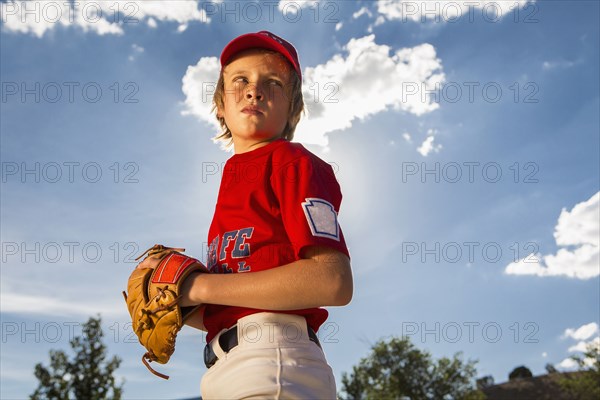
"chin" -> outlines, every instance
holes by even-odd
[[[259,141],[259,142],[275,140],[281,138],[283,134],[273,134],[261,132],[256,132],[256,133],[245,135],[237,136],[241,139],[245,141]]]

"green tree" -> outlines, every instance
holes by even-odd
[[[122,384],[117,386],[113,374],[120,364],[122,360],[116,356],[106,362],[106,347],[102,342],[103,332],[101,328],[101,317],[96,318],[91,317],[83,326],[83,336],[77,336],[70,341],[71,348],[75,353],[74,359],[69,359],[66,353],[60,350],[50,350],[50,366],[46,367],[39,363],[35,366],[34,376],[39,380],[38,387],[30,397],[31,400],[67,400],[71,399],[84,400],[97,400],[112,399],[119,400],[122,395]]]
[[[548,374],[554,374],[558,373],[558,371],[553,364],[549,363],[548,362],[545,366],[545,370],[546,370]]]
[[[450,399],[459,400],[477,400],[485,398],[484,394],[474,388],[472,382],[476,374],[475,361],[469,361],[465,363],[456,355],[451,359],[444,357],[435,362],[428,352],[418,350],[411,344],[409,339],[394,337],[387,341],[381,339],[372,347],[371,352],[366,358],[361,359],[358,365],[353,367],[351,374],[343,373],[342,378],[342,392],[339,397],[350,400],[362,400],[375,399],[379,400],[394,399],[427,400],[431,399],[440,400]]]
[[[519,366],[514,369],[510,372],[509,377],[509,381],[515,380],[516,379],[529,378],[534,377],[532,373],[527,367],[523,366]]]
[[[494,380],[493,376],[489,375],[476,379],[476,385],[478,389],[482,390],[486,388],[490,387],[494,385]]]
[[[573,400],[596,400],[600,398],[600,346],[593,343],[589,343],[582,357],[577,355],[570,357],[578,364],[578,372],[571,374],[565,374],[561,376],[558,382],[564,391],[568,393]],[[586,360],[591,361],[591,366],[586,364]]]

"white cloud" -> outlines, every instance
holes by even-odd
[[[94,315],[99,313],[108,316],[122,316],[127,315],[125,307],[122,302],[108,301],[102,301],[88,297],[88,300],[82,299],[75,300],[53,296],[47,296],[34,293],[16,293],[3,285],[1,299],[2,313],[31,314],[49,316],[85,316]]]
[[[198,8],[199,0],[142,0],[132,1],[128,0],[121,3],[128,4],[133,3],[137,8],[130,9],[134,16],[140,19],[151,17],[159,21],[173,21],[181,24],[185,24],[193,21],[197,21],[207,23],[211,21],[203,8]]]
[[[576,369],[578,364],[572,359],[570,358],[569,358],[562,360],[558,365],[557,363],[557,368],[567,370],[571,370]]]
[[[357,19],[363,15],[367,15],[370,17],[372,17],[372,13],[371,12],[368,8],[363,6],[361,9],[353,13],[352,17],[353,19]]]
[[[553,276],[564,276],[581,279],[590,279],[600,275],[599,235],[600,215],[600,191],[589,199],[574,206],[570,212],[563,208],[559,217],[554,234],[557,245],[562,246],[578,246],[573,249],[569,247],[560,248],[556,254],[543,255],[530,255],[507,266],[505,270],[505,274],[520,275]]]
[[[145,19],[151,28],[156,27],[158,21],[173,21],[180,24],[179,31],[183,31],[189,22],[194,21],[209,23],[210,19],[204,9],[198,9],[198,0],[145,0],[141,1],[125,0],[102,1],[90,0],[66,1],[11,0],[0,4],[4,29],[16,33],[30,33],[38,37],[43,37],[45,33],[59,27],[78,27],[85,32],[92,32],[100,35],[113,34],[120,35],[124,33],[124,27],[134,25]]]
[[[555,230],[554,235],[557,245],[563,246],[589,244],[598,246],[600,239],[600,206],[600,191],[586,201],[575,205],[570,212],[563,208],[559,217]]]
[[[431,90],[445,80],[441,62],[437,57],[435,49],[430,43],[394,51],[388,46],[375,43],[375,35],[370,35],[360,38],[350,40],[344,48],[345,55],[337,54],[323,64],[305,68],[303,87],[308,117],[299,123],[295,137],[300,142],[327,146],[328,140],[326,134],[333,131],[347,129],[357,120],[363,120],[378,113],[391,109],[405,111],[419,116],[439,108],[439,104],[431,102],[430,98],[416,95],[404,96],[405,85]],[[189,66],[183,80],[183,91],[186,95],[184,113],[193,115],[218,127],[214,117],[210,114],[212,95],[206,88],[217,81],[219,70],[219,63],[215,57],[201,59],[195,66]]]
[[[565,69],[570,68],[581,63],[582,61],[580,58],[579,60],[573,61],[564,60],[546,61],[545,60],[542,64],[543,71],[544,70]]]
[[[83,7],[81,3],[77,6],[63,2],[48,2],[27,0],[23,1],[11,0],[7,2],[0,3],[0,13],[2,14],[3,28],[8,31],[16,33],[30,33],[38,37],[43,37],[46,32],[54,29],[59,26],[78,26],[87,32],[91,30],[101,35],[108,34],[122,34],[123,32],[120,26],[114,23],[110,23],[98,14],[102,12],[100,8]]]
[[[587,349],[587,345],[588,343],[584,341],[580,341],[575,345],[568,348],[568,352],[585,352]]]
[[[68,254],[57,244],[65,242],[54,238],[51,243],[56,243],[61,255],[55,258],[56,252],[47,253],[42,250],[28,253],[34,257],[22,258],[17,254],[5,256],[0,273],[0,307],[3,313],[19,315],[38,316],[43,319],[58,317],[85,317],[99,313],[112,318],[127,317],[126,303],[120,293],[126,286],[127,279],[135,263],[114,263],[113,257],[106,252],[109,244],[103,245],[93,242],[99,256],[105,248],[103,260],[113,260],[110,264],[102,262],[86,262],[75,248]],[[31,250],[41,247],[27,246]],[[55,230],[55,235],[62,232]],[[54,259],[58,262],[49,261]]]
[[[412,143],[411,135],[407,132],[404,132],[402,135],[402,136],[408,143]]]
[[[145,51],[145,49],[141,46],[138,45],[134,43],[133,45],[132,43],[132,53],[128,58],[130,61],[134,61],[137,57],[137,56]]]
[[[385,17],[381,15],[377,17],[374,23],[375,26],[377,26],[381,25],[385,23]],[[371,32],[372,31],[372,27],[369,27],[369,31]]]
[[[572,328],[567,328],[561,338],[564,339],[571,339],[578,340],[578,343],[568,348],[568,352],[573,353],[585,353],[590,345],[594,348],[600,350],[600,336],[596,336],[594,339],[588,340],[599,332],[599,327],[596,322],[592,322],[574,329]],[[570,357],[562,360],[557,366],[560,368],[567,370],[571,370],[578,369],[578,363]],[[590,367],[594,364],[594,358],[585,358],[583,360],[585,366]],[[578,357],[582,357],[584,354],[578,354]]]
[[[584,358],[583,353],[586,352],[590,346],[600,352],[600,336],[598,336],[593,339],[586,342],[582,341],[578,342],[575,346],[571,346],[567,351],[572,352],[582,353],[577,355],[578,357],[583,358],[583,362],[585,367],[592,367],[596,361],[595,358]],[[558,367],[567,370],[573,370],[579,368],[578,363],[570,357],[562,360],[558,365]],[[578,329],[581,329],[590,325],[595,325],[596,332],[598,330],[598,326],[594,323],[582,327]]]
[[[437,153],[441,150],[442,146],[441,144],[436,145],[432,142],[434,142],[434,136],[428,136],[425,140],[417,150],[422,156],[426,156],[433,151]]]
[[[468,1],[443,0],[431,1],[397,0],[378,0],[376,5],[379,16],[387,20],[395,20],[421,22],[432,20],[436,22],[452,22],[466,14],[472,20],[476,16],[480,19],[490,22],[494,22],[508,16],[513,15],[513,11],[516,6],[520,8],[528,3],[532,3],[536,0],[524,0],[506,1],[490,0]],[[383,22],[378,18],[377,26]]]
[[[305,69],[304,94],[309,116],[307,120],[301,122],[297,131],[298,140],[325,146],[328,142],[325,133],[350,128],[355,120],[363,120],[378,113],[391,109],[404,111],[417,115],[428,113],[440,107],[427,97],[405,95],[405,87],[432,88],[445,80],[441,62],[437,57],[435,48],[429,44],[395,50],[386,45],[376,44],[374,34],[356,39],[351,39],[344,47],[345,55],[337,54],[323,64]]]
[[[563,334],[563,338],[571,338],[577,340],[587,340],[595,334],[599,332],[599,328],[597,323],[593,322],[582,326],[576,329],[569,328],[565,330],[565,333]]]
[[[52,240],[54,250],[47,253],[38,246],[29,246],[31,257],[22,258],[18,254],[8,255],[3,262],[0,277],[0,307],[3,313],[35,315],[45,318],[54,317],[83,317],[100,313],[112,317],[127,316],[126,305],[120,293],[126,286],[127,278],[134,263],[123,265],[114,263],[114,267],[102,263],[86,262],[75,249],[78,245],[69,250],[68,255],[58,244],[62,240]],[[102,246],[94,241],[93,251],[94,257],[102,254]],[[105,252],[106,259],[113,259]],[[105,293],[113,293],[108,297]]]
[[[85,0],[79,1],[73,3],[73,12],[75,25],[81,28],[85,32],[93,32],[100,35],[113,34],[120,35],[124,33],[121,22],[118,17],[116,21],[109,21],[107,17],[113,18],[115,11],[109,7],[114,6],[115,2],[98,2],[91,0]]]
[[[199,60],[197,64],[188,67],[182,81],[182,90],[185,95],[184,103],[185,109],[182,113],[184,115],[193,115],[197,117],[201,120],[214,126],[216,133],[220,128],[215,116],[211,112],[213,95],[219,75],[220,65],[218,58],[214,57],[204,57]]]
[[[318,0],[279,0],[278,8],[282,13],[287,14],[294,15],[298,14],[301,8],[314,7],[312,8],[318,7]]]

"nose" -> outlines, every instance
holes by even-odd
[[[255,84],[251,84],[249,85],[248,85],[245,92],[245,96],[246,100],[250,100],[254,99],[258,101],[260,101],[264,99],[264,95],[262,89],[258,87],[259,86]]]

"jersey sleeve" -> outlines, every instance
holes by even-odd
[[[302,258],[303,249],[309,246],[327,246],[350,256],[338,220],[338,214],[342,198],[341,190],[330,165],[315,157],[304,155],[273,170],[271,181],[272,187],[279,204],[279,208],[286,232],[295,252],[297,258]]]

